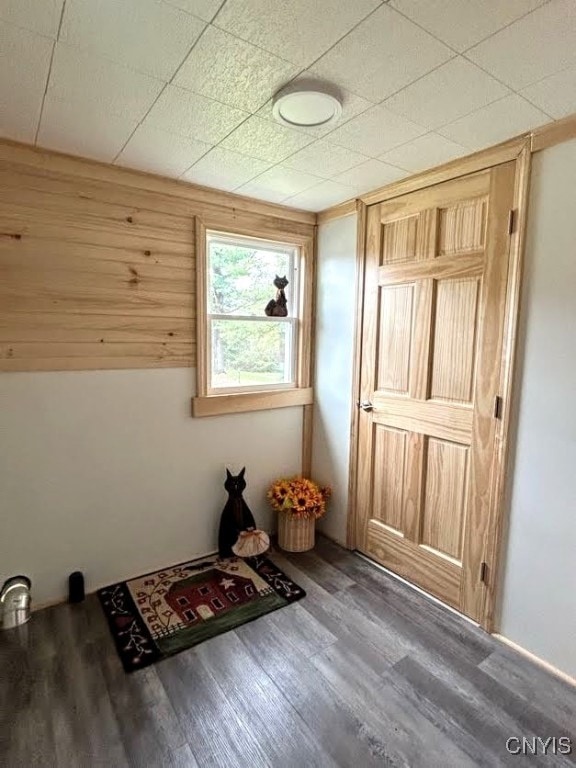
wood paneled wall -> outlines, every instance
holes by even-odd
[[[195,362],[195,227],[197,215],[210,226],[234,230],[256,227],[264,236],[272,232],[313,232],[314,215],[174,181],[0,141],[0,371],[194,366]]]
[[[0,367],[5,370],[97,368],[194,364],[194,217],[171,214],[156,208],[153,200],[142,201],[137,193],[101,183],[88,183],[69,178],[40,176],[28,168],[12,168],[3,163],[0,169]]]

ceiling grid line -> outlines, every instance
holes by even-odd
[[[206,28],[202,34],[210,27],[219,31],[224,32],[228,35],[261,51],[269,55],[272,55],[280,59],[288,64],[292,64],[294,63],[281,56],[278,52],[272,52],[258,44],[248,41],[231,31],[218,27],[214,22],[219,12],[224,9],[228,1],[229,0],[224,0],[223,4],[212,21],[206,22]],[[190,54],[188,54],[178,68],[173,77],[177,75],[183,64]],[[194,46],[193,46],[190,52],[193,50]]]
[[[112,162],[114,164],[125,148],[151,111],[154,106],[158,101],[168,86],[172,84],[174,79],[184,63],[207,30],[210,25],[208,22],[203,30],[192,44],[184,57],[174,72],[170,80],[166,81],[163,87],[145,114],[138,123],[124,144],[114,158]]]
[[[473,62],[470,62],[463,54],[459,54],[448,61],[453,61],[459,58],[464,59],[493,79],[501,85],[508,89],[510,93],[503,96],[499,96],[483,105],[473,109],[460,115],[458,119],[462,119],[471,115],[480,110],[512,95],[522,95],[513,90],[510,86],[494,77],[488,72]],[[416,80],[408,84],[386,98],[378,105],[385,105],[386,101],[400,94],[411,86],[424,79],[447,64],[449,62],[445,62],[420,77]],[[439,129],[449,125],[451,121],[439,124],[434,128],[427,132],[434,133]],[[411,140],[405,143],[411,143]]]
[[[525,13],[500,27],[485,37],[477,41],[468,48],[463,51],[459,51],[455,48],[447,41],[437,36],[436,34],[408,16],[395,6],[389,6],[397,13],[429,35],[437,41],[453,51],[454,56],[447,60],[437,65],[425,73],[419,76],[414,80],[407,83],[397,90],[389,94],[379,102],[373,102],[373,106],[384,105],[386,101],[402,92],[412,85],[425,78],[454,59],[460,57],[464,59],[476,67],[508,89],[513,93],[521,94],[515,90],[507,83],[503,81],[466,56],[466,52],[489,39],[499,33],[504,29],[538,10],[554,0],[544,0],[544,2],[536,8]],[[344,123],[334,128],[322,138],[326,138]],[[311,66],[315,64],[329,52],[325,51]],[[474,109],[461,116],[462,117],[472,114],[478,110]],[[505,97],[500,97],[493,101],[497,101]],[[379,9],[377,8],[371,13],[374,13]],[[357,97],[362,94],[356,93]],[[390,0],[385,0],[388,4]],[[366,112],[372,107],[368,107]],[[355,115],[352,119],[360,115]]]
[[[412,18],[395,6],[391,6],[393,10],[401,15],[409,21],[417,26],[423,31],[435,38],[439,42],[454,51],[455,55],[463,55],[469,50],[491,38],[503,30],[548,4],[553,0],[544,0],[537,8],[527,11],[523,14],[513,19],[484,37],[478,40],[468,47],[461,51],[454,47],[447,41],[441,38],[431,30],[426,28],[420,23]]]
[[[44,107],[51,77],[53,63],[57,45],[59,38],[66,6],[66,0],[63,0],[56,36],[53,43],[45,86],[42,98],[42,101],[37,124],[34,137],[34,145],[37,144],[38,137],[44,111]]]
[[[552,75],[547,75],[535,81],[528,86],[529,89],[543,83],[551,77],[556,77],[566,73],[568,73],[576,69],[575,63],[573,63],[559,70]],[[517,93],[526,101],[528,101],[531,105],[549,115],[550,119],[553,120],[559,119],[558,116],[551,114],[545,109],[532,101],[524,92],[527,89],[521,89],[523,90]]]
[[[389,1],[387,0],[381,0],[381,4],[368,13],[366,16],[361,19],[318,57],[305,68],[301,70],[290,80],[285,83],[284,87],[296,81],[312,67],[319,60],[343,40],[361,24],[363,23],[374,13],[381,7]],[[214,148],[221,146],[226,139],[252,117],[258,117],[258,112],[269,101],[268,97],[258,108],[241,123],[231,130],[218,144],[214,145]],[[303,148],[301,147],[291,154],[269,167],[264,173],[279,167],[287,160],[299,152]],[[263,173],[257,173],[252,177],[243,182],[233,189],[236,190],[243,186],[256,180]],[[198,158],[178,177],[181,179],[193,169],[193,167],[203,158]],[[210,25],[218,27],[213,24],[217,17],[222,11],[228,0],[225,0]],[[238,38],[251,45],[255,45],[250,41],[246,41],[242,38]],[[317,139],[311,138],[310,144],[314,143]],[[318,177],[320,183],[326,179]],[[224,30],[233,36],[238,37],[233,33],[229,33],[228,30]],[[261,47],[267,54],[271,52]],[[210,150],[202,156],[204,157],[212,150]],[[366,111],[373,106],[372,102]],[[285,200],[292,196],[288,194]],[[359,115],[354,115],[352,118]]]
[[[305,73],[311,70],[314,66],[318,62],[347,37],[358,27],[368,19],[384,5],[388,4],[389,0],[382,0],[381,4],[375,8],[349,30],[342,37],[336,41],[289,82],[294,82]],[[364,114],[382,102],[373,102],[366,100],[369,104],[366,109],[355,114],[348,119],[343,121],[337,126],[338,128],[356,118]],[[275,168],[282,167],[289,160],[301,151],[300,148],[277,163],[268,170]],[[317,185],[313,185],[300,191],[299,194],[310,190],[326,181],[331,181],[332,177],[323,178],[319,176],[319,181]],[[321,137],[316,137],[312,144],[319,140],[325,140],[329,142],[329,136],[337,128],[333,128]],[[288,200],[296,195],[289,194],[281,202]],[[363,164],[363,162],[361,162],[347,170],[352,170]],[[364,99],[361,95],[350,90],[350,93]],[[376,160],[377,158],[367,154],[368,159]],[[255,180],[263,174],[257,174],[251,181]],[[405,170],[398,166],[390,165],[401,170]],[[245,184],[235,188],[237,190]]]
[[[212,23],[224,5],[226,4],[227,0],[221,0],[220,6],[218,8],[214,13],[210,19],[202,19],[196,14],[180,6],[175,4],[169,0],[158,0],[167,5],[182,11],[187,14],[194,17],[204,21],[209,24]]]
[[[50,80],[55,53],[57,40],[54,40],[53,42],[45,85],[42,97],[40,110],[34,138],[34,144],[36,144],[44,111],[45,102]]]
[[[365,114],[369,111],[374,107],[384,105],[387,100],[393,96],[397,95],[399,93],[409,86],[428,76],[437,69],[441,68],[447,62],[443,62],[443,63],[436,66],[432,69],[409,83],[379,102],[370,102],[370,105],[364,110],[354,115],[347,120],[343,121],[321,137],[321,140],[327,140],[330,144],[330,135],[343,126],[355,119]],[[293,153],[277,163],[274,167],[280,166],[288,160],[297,154],[302,150],[298,149]],[[376,156],[375,155],[367,154],[367,158],[371,160],[375,160],[379,161],[380,154]],[[386,162],[386,164],[390,166],[399,170],[405,171],[405,169],[400,166],[390,163]],[[297,195],[289,195],[280,202],[284,202]],[[352,170],[363,164],[361,161],[357,166],[353,166],[347,170]],[[410,141],[405,142],[401,145],[398,145],[398,147],[411,143],[412,139],[408,140]],[[330,181],[333,179],[330,177],[320,180],[323,181]],[[427,135],[435,132],[431,131],[427,131],[427,133],[422,135]],[[313,187],[301,191],[303,192],[307,191]],[[318,62],[324,54],[317,59]],[[341,145],[336,145],[334,146],[338,147]],[[379,9],[375,9],[374,12]],[[456,59],[456,56],[452,57]],[[449,59],[450,62],[453,59]],[[358,96],[360,94],[354,94]]]
[[[525,96],[514,89],[510,85],[486,70],[475,62],[468,59],[464,52],[460,52],[453,46],[449,43],[404,14],[398,8],[394,7],[394,10],[399,13],[412,23],[416,24],[418,27],[454,52],[456,56],[447,61],[451,61],[457,56],[467,60],[470,64],[478,69],[507,89],[509,96],[499,96],[488,102],[480,107],[476,107],[457,118],[459,120],[471,115],[508,97],[514,94],[551,119],[553,117],[540,107],[532,104]],[[470,49],[489,38],[497,34],[504,29],[548,4],[552,0],[546,0],[546,2],[520,16],[501,26],[493,32],[477,41],[466,50]],[[430,70],[411,83],[406,84],[395,93],[388,96],[379,103],[379,105],[385,105],[386,101],[398,93],[400,93],[416,82],[429,76],[434,70]],[[448,123],[436,126],[434,130],[428,132],[425,136],[435,135],[441,137],[443,136],[434,132],[437,130],[450,124],[450,120]],[[330,140],[330,135],[339,129],[335,128],[323,138]],[[434,68],[437,70],[444,66],[449,62],[444,62]],[[410,140],[399,146],[406,146],[413,142]],[[466,150],[465,146],[461,145]]]
[[[168,85],[172,84],[178,73],[187,59],[206,31],[212,24],[208,23],[195,41],[174,72],[171,78],[164,86],[154,101],[150,106],[148,110],[143,116],[126,141],[117,153],[113,161],[114,163],[120,157],[125,148],[151,111],[154,105],[158,101]],[[296,75],[289,82],[296,80],[305,73],[319,61],[324,56],[331,50],[341,42],[359,26],[367,20],[370,16],[378,11],[386,3],[382,3],[355,24],[349,30],[318,56],[315,60],[311,62],[307,68],[302,70]],[[252,116],[257,115],[258,110],[255,111],[246,117],[244,121],[237,125],[225,136],[199,157],[186,169],[180,174],[180,178],[190,171],[194,166],[214,148],[220,146],[226,139],[230,135]],[[342,125],[359,116],[369,110],[380,102],[368,102],[368,107],[353,115],[347,120],[342,123]],[[300,151],[301,148],[279,161],[273,164],[266,172],[278,167],[288,160]],[[240,186],[259,177],[262,173],[258,172],[250,179],[243,182]],[[226,4],[227,0],[220,6],[215,18],[223,9]],[[323,181],[330,180],[323,177],[318,177],[319,184]],[[321,138],[329,141],[330,132]],[[378,159],[372,155],[368,154],[367,158]],[[310,144],[318,139],[315,137],[311,139]],[[261,109],[266,101],[258,107]],[[238,37],[232,33],[228,33],[234,37]],[[404,170],[398,166],[394,166],[400,170]],[[211,97],[214,102],[219,100]],[[393,167],[393,164],[388,164]],[[254,46],[259,48],[261,46]],[[252,42],[250,45],[254,45]],[[267,50],[262,48],[261,50]]]
[[[0,119],[0,135],[61,151],[311,210],[319,210],[415,172],[476,151],[565,116],[576,109],[576,2],[570,0],[466,0],[361,0],[314,0],[217,0],[50,0],[0,0],[0,99],[6,106]],[[272,114],[273,93],[308,82],[330,83],[341,92],[343,113],[338,123],[321,126],[280,126]]]
[[[379,11],[382,7],[384,5],[388,4],[388,0],[385,2],[381,2],[381,4],[375,8],[346,32],[342,37],[337,40],[328,48],[324,51],[304,69],[299,72],[290,82],[295,82],[304,74],[309,71],[324,57],[332,50],[350,35],[371,16]],[[321,137],[324,140],[330,141],[330,135],[336,130],[347,123],[367,112],[375,106],[381,105],[389,98],[413,83],[428,75],[434,70],[442,66],[447,62],[443,62],[435,67],[409,83],[403,86],[398,91],[388,95],[386,98],[378,102],[369,101],[359,94],[351,90],[349,92],[359,97],[364,99],[369,102],[369,106],[364,110],[350,117],[349,119],[342,122],[336,127]],[[266,171],[263,173],[266,173],[274,168],[283,167],[283,164],[292,157],[302,150],[298,149],[290,155],[284,158]],[[319,178],[319,185],[324,181],[331,181],[330,177],[326,178]],[[387,164],[399,170],[406,170],[399,166],[395,166],[391,163]],[[369,154],[367,157],[373,160],[378,160],[378,157]],[[199,160],[197,160],[184,173],[188,173]],[[353,170],[364,163],[360,162],[357,166],[353,166],[348,170]],[[251,181],[257,180],[256,179],[263,174],[257,174]],[[283,201],[287,200],[296,195],[288,195]],[[239,190],[244,184],[244,183],[235,188],[235,190]],[[312,187],[304,189],[300,192],[304,192],[314,187]],[[454,51],[454,58],[458,55],[456,51]],[[411,23],[415,23],[408,19],[406,19]],[[437,40],[444,45],[443,41]],[[398,12],[395,8],[393,12]],[[427,30],[422,30],[429,34]],[[430,36],[434,37],[436,36],[432,35]]]

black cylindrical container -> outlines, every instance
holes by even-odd
[[[84,583],[84,579],[83,575],[79,570],[70,574],[69,579],[69,603],[78,603],[83,601],[85,597]]]

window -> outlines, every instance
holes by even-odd
[[[194,415],[203,415],[296,405],[312,403],[309,383],[309,344],[311,308],[311,281],[306,279],[306,255],[311,253],[311,244],[300,236],[294,243],[209,231],[204,233],[205,253],[200,255],[204,264],[199,270],[198,333],[198,396],[194,401]],[[265,311],[278,298],[286,313]],[[274,283],[278,277],[282,281],[279,286]]]
[[[298,337],[298,248],[264,241],[235,238],[209,233],[207,239],[207,303],[208,393],[279,389],[296,386],[296,357]],[[276,293],[274,283],[276,275],[289,281],[283,290],[287,300],[287,317],[266,316],[265,308]]]

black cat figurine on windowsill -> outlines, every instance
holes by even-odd
[[[287,300],[284,290],[289,282],[285,276],[281,277],[276,275],[274,282],[274,284],[277,289],[276,299],[270,300],[266,306],[264,311],[267,316],[281,317],[285,317],[288,315]]]
[[[227,468],[224,486],[229,495],[221,516],[218,541],[219,553],[220,558],[234,557],[232,548],[238,540],[241,531],[257,528],[251,511],[243,498],[243,492],[246,488],[245,471],[245,466],[238,475],[234,477]]]

